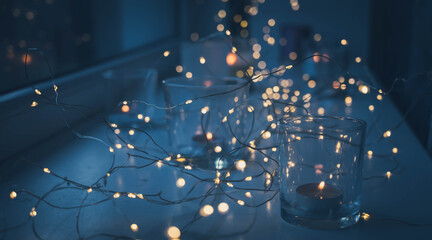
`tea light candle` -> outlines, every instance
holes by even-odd
[[[338,210],[342,203],[343,195],[343,191],[338,186],[327,184],[323,181],[319,183],[310,183],[299,186],[296,190],[298,206],[306,211],[320,213],[326,213]]]

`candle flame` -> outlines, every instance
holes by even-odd
[[[321,190],[323,190],[325,186],[325,182],[323,181],[322,180],[318,186],[318,189]]]

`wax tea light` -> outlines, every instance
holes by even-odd
[[[309,116],[290,117],[282,119],[279,123],[278,131],[280,172],[280,194],[282,219],[291,224],[312,228],[327,229],[344,228],[354,224],[359,220],[362,166],[364,151],[364,138],[365,124],[362,120],[348,118],[324,116]]]
[[[339,187],[330,184],[326,184],[322,181],[319,183],[310,183],[299,186],[296,190],[297,198],[297,203],[299,207],[306,211],[314,212],[319,213],[326,214],[330,212],[338,210],[342,204],[343,192]]]

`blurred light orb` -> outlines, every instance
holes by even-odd
[[[218,209],[219,213],[224,214],[227,212],[228,212],[229,208],[229,205],[227,203],[223,202],[222,202],[218,205]]]
[[[238,162],[237,160],[236,167],[238,170],[242,170],[246,168],[246,162],[243,160],[239,160]]]
[[[226,59],[226,63],[230,66],[234,65],[237,61],[237,57],[235,53],[230,52],[227,56]]]
[[[137,232],[138,230],[138,225],[136,224],[131,224],[130,227],[133,232]]]
[[[200,210],[200,215],[204,217],[206,217],[212,215],[214,211],[213,207],[210,205],[207,205],[203,206]]]
[[[176,186],[179,188],[183,188],[181,187],[185,186],[185,180],[182,178],[178,178],[176,182]]]
[[[176,239],[180,238],[181,234],[180,230],[175,226],[172,226],[167,229],[167,234],[169,238]]]
[[[122,112],[129,112],[130,109],[128,105],[123,105],[122,108]]]

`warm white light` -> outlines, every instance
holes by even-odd
[[[268,25],[271,27],[273,27],[275,24],[276,23],[274,19],[269,19],[268,21]]]
[[[342,39],[341,42],[341,44],[345,46],[346,45],[348,45],[348,41],[346,39]]]
[[[223,10],[219,10],[218,12],[218,16],[221,18],[225,18],[226,16],[226,11],[222,9]]]
[[[214,150],[216,153],[220,153],[222,150],[223,149],[219,146],[216,146],[214,149]]]
[[[13,190],[10,194],[10,198],[13,199],[15,199],[17,197],[17,193],[14,191]]]
[[[369,91],[369,87],[365,85],[361,85],[359,88],[360,92],[364,93],[362,94],[367,94]]]
[[[172,226],[167,229],[167,234],[169,238],[175,239],[179,239],[181,235],[181,231],[175,226]]]
[[[230,66],[234,65],[237,61],[237,57],[235,53],[237,51],[234,47],[232,50],[234,52],[230,52],[226,57],[226,63]]]
[[[387,179],[389,179],[391,176],[392,175],[390,171],[387,171],[386,174]]]
[[[202,108],[201,111],[202,114],[206,114],[209,110],[209,108],[210,107],[206,106]]]
[[[35,217],[37,214],[37,212],[36,212],[34,207],[33,207],[29,214],[31,217]]]
[[[311,81],[308,81],[308,87],[311,88],[315,88],[316,84],[317,83],[313,80],[309,80]]]
[[[271,133],[269,131],[265,131],[267,132],[264,132],[262,136],[263,136],[264,139],[267,139],[271,137]]]
[[[213,136],[214,135],[210,132],[209,131],[206,135],[206,136],[208,140],[212,140]]]
[[[125,113],[129,112],[130,111],[130,107],[128,105],[124,105],[121,107],[121,111]]]
[[[229,205],[227,203],[223,202],[222,202],[218,205],[218,209],[219,213],[224,214],[229,210]]]
[[[341,142],[339,140],[336,145],[336,150],[335,151],[336,153],[340,153],[341,146]]]
[[[157,163],[156,161],[156,166],[159,168],[161,168],[163,165],[162,161],[158,161]]]
[[[136,198],[136,194],[132,193],[128,193],[128,195],[126,195],[130,198],[134,198],[132,199]]]
[[[388,130],[383,134],[383,138],[384,136],[386,138],[391,136],[391,132],[392,131]]]
[[[200,210],[200,215],[204,217],[206,217],[212,215],[214,211],[213,207],[210,205],[207,205],[203,206]]]
[[[325,182],[323,181],[321,181],[318,186],[319,191],[320,190],[323,190],[325,186]]]
[[[272,115],[268,115],[267,117],[267,121],[270,122],[274,120],[274,119]]]
[[[236,167],[238,170],[242,170],[246,168],[246,162],[243,160],[239,160],[238,162],[237,160]]]
[[[370,217],[370,215],[366,213],[362,212],[364,213],[361,213],[361,217],[364,221],[368,221]]]
[[[366,153],[368,154],[368,158],[371,159],[373,155],[373,152],[374,151],[370,150]]]
[[[348,96],[345,98],[345,102],[346,106],[351,106],[352,104],[352,97]]]
[[[182,188],[185,184],[185,180],[183,178],[179,178],[176,182],[176,186],[179,188]]]
[[[138,225],[136,224],[131,224],[130,227],[133,232],[137,232],[138,230]]]

